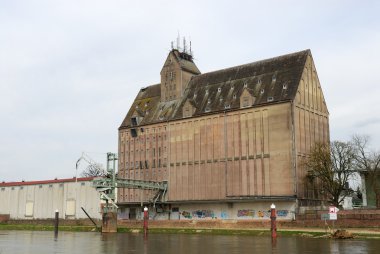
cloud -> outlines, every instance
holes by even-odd
[[[304,1],[223,1],[193,1],[188,3],[168,1],[103,1],[97,0],[65,1],[29,0],[25,1],[1,1],[0,6],[0,37],[6,39],[0,40],[0,134],[2,159],[0,163],[0,180],[41,179],[73,176],[73,166],[83,150],[101,153],[117,151],[117,129],[121,123],[140,87],[158,83],[160,70],[170,47],[170,41],[175,40],[178,32],[191,38],[197,64],[202,72],[206,72],[310,48],[312,52],[330,112],[331,135],[333,139],[347,139],[354,133],[368,134],[380,142],[378,131],[378,118],[372,119],[380,106],[378,100],[380,80],[376,72],[380,41],[378,10],[379,4],[375,2],[358,3],[354,1],[346,1],[344,5],[329,1],[308,2]]]

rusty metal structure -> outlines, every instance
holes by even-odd
[[[121,179],[117,178],[116,169],[117,154],[113,153],[107,153],[106,167],[106,171],[105,177],[97,177],[93,179],[92,184],[95,189],[99,192],[101,200],[105,201],[105,203],[102,207],[102,232],[117,232],[117,211],[118,207],[116,203],[116,193],[117,188],[129,188],[149,190],[157,192],[153,201],[153,207],[157,201],[164,198],[167,188],[167,182],[165,181],[161,182],[145,181],[130,179]],[[99,167],[99,172],[103,171],[102,166],[94,161],[86,154],[82,152],[82,156],[78,160],[76,164],[76,170],[81,160],[84,160],[92,166],[95,167]]]

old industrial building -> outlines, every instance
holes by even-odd
[[[60,218],[67,219],[82,219],[87,218],[86,214],[81,210],[82,206],[93,219],[101,219],[100,207],[101,203],[99,194],[92,185],[93,176],[88,178],[77,178],[61,179],[38,181],[6,182],[0,183],[0,215],[6,216],[10,219],[15,220],[26,219],[24,220],[43,219],[53,219],[55,215],[55,211],[58,210]]]
[[[118,177],[148,181],[168,181],[168,189],[164,199],[156,203],[150,214],[153,219],[185,219],[208,218],[237,219],[260,219],[269,217],[268,210],[271,203],[277,204],[279,217],[290,219],[305,207],[320,206],[321,200],[317,187],[305,179],[306,172],[301,163],[315,142],[329,142],[329,115],[310,50],[306,50],[286,55],[202,74],[195,64],[190,53],[177,49],[172,49],[166,59],[160,73],[161,83],[141,88],[119,129],[119,166]],[[148,205],[154,203],[155,191],[125,188],[118,191],[118,203],[121,208],[121,217],[133,219],[141,217],[141,205]]]

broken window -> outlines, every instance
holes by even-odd
[[[131,129],[131,136],[133,137],[137,137],[137,130],[135,129]]]
[[[132,126],[136,126],[137,124],[137,117],[133,117],[132,116],[131,121]]]

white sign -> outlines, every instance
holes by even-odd
[[[327,213],[325,214],[321,214],[321,219],[324,220],[337,220],[337,214],[335,213]]]

